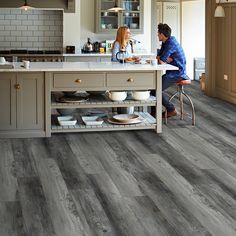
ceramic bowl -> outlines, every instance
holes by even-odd
[[[125,91],[112,91],[108,92],[108,94],[109,98],[113,101],[121,101],[125,100],[127,96],[127,92]]]
[[[133,99],[138,100],[147,100],[150,96],[150,91],[133,91],[132,95]]]

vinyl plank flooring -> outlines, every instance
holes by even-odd
[[[232,236],[236,234],[236,225],[232,221],[228,219],[210,204],[210,202],[195,188],[171,166],[157,155],[153,154],[148,157],[148,163],[152,169],[156,171],[158,176],[171,191],[175,193],[175,194],[186,206],[189,210],[195,213],[195,217],[200,221],[202,225],[206,227],[210,233],[217,236],[224,235],[224,234],[228,235],[232,235]],[[211,217],[204,217],[208,215]]]
[[[4,201],[6,202],[0,202],[0,235],[3,236],[25,236],[27,235],[24,228],[24,219],[22,213],[21,205],[20,205],[19,201],[14,201],[10,202]]]
[[[17,192],[18,186],[16,177],[15,177],[13,169],[14,157],[11,145],[11,140],[7,139],[0,139],[0,201],[16,201],[17,199]]]
[[[55,234],[50,216],[49,217],[48,207],[39,178],[35,177],[30,178],[18,178],[19,190],[19,195],[20,203],[22,208],[22,212],[24,219],[25,227],[27,235],[44,236],[54,236]]]
[[[198,88],[199,84],[194,82],[189,86],[185,86],[185,90],[193,99],[196,110],[196,127],[191,126],[191,114],[189,104],[185,103],[185,119],[180,121],[179,116],[168,118],[168,125],[163,125],[163,132],[160,136],[151,130],[141,131],[103,132],[63,134],[55,134],[50,138],[18,139],[0,139],[0,236],[30,236],[34,235],[67,236],[114,236],[210,236],[236,236],[236,129],[236,106],[223,101],[205,96]],[[168,94],[172,93],[176,88],[170,88]]]

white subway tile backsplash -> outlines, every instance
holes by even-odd
[[[38,26],[34,26],[36,25],[32,26],[27,26],[27,28],[29,31],[33,31],[34,32],[38,30]]]
[[[22,22],[19,20],[12,20],[11,19],[10,24],[15,26],[22,25]]]
[[[38,20],[39,18],[39,16],[37,15],[28,15],[28,20]]]
[[[10,32],[12,31],[8,31],[2,30],[4,31],[0,31],[0,36],[10,36]]]
[[[12,36],[6,36],[5,39],[5,41],[11,42],[15,42],[16,41],[16,37]]]
[[[11,36],[21,36],[22,35],[22,31],[11,31]]]
[[[24,37],[20,36],[22,37],[17,37],[16,41],[17,40],[19,42],[26,42],[27,41],[27,37]]]
[[[50,41],[50,37],[48,37],[42,36],[44,37],[39,37],[39,41],[43,42],[47,42]]]
[[[42,20],[34,20],[33,25],[39,26],[43,26],[44,25],[44,21]]]
[[[0,14],[6,15],[11,13],[10,10],[10,9],[1,8],[0,10]]]
[[[16,48],[21,48],[22,44],[21,42],[11,42],[11,47]]]
[[[44,46],[47,47],[53,47],[54,46],[54,42],[44,42]]]
[[[38,26],[39,31],[40,30],[47,31],[50,29],[49,26],[48,26],[42,25],[44,26]]]
[[[45,31],[44,34],[44,36],[54,36],[55,32],[54,34],[54,31]]]
[[[33,34],[33,32],[31,31],[22,31],[22,36],[32,36]]]
[[[63,44],[63,11],[49,10],[36,10],[26,11],[18,9],[0,9],[0,50],[9,49],[17,49],[40,50],[62,50]]]
[[[5,26],[5,30],[12,31],[16,30],[16,26]]]
[[[44,42],[33,42],[33,47],[36,48],[40,48],[41,46],[41,49],[44,45]]]
[[[34,31],[33,36],[44,36],[44,31]]]
[[[17,15],[16,18],[18,20],[27,20],[28,18],[28,16],[26,15]]]
[[[29,48],[33,49],[32,46],[33,48],[33,43],[31,42],[22,42],[22,47],[24,48],[31,49]]]
[[[38,37],[33,37],[35,36],[31,37],[28,37],[28,41],[30,41],[34,42],[38,41]]]
[[[16,26],[16,29],[20,31],[22,31],[27,30],[27,26]]]
[[[22,21],[22,25],[27,25],[25,26],[33,25],[33,21],[27,20],[22,20],[21,23]]]
[[[8,20],[0,20],[0,25],[10,25],[10,21]]]

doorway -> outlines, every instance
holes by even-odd
[[[184,50],[186,55],[187,65],[187,72],[188,76],[192,79],[199,79],[199,76],[195,74],[199,72],[199,68],[202,73],[205,69],[205,0],[198,0],[175,2],[168,2],[157,0],[158,1],[153,1],[152,6],[152,52],[156,54],[156,50],[159,46],[159,42],[157,40],[157,24],[161,22],[169,24],[173,29],[172,30],[177,39],[181,44]],[[163,11],[167,11],[165,10],[169,10],[169,14],[164,14],[169,17],[163,17]],[[174,6],[170,6],[171,3]],[[170,10],[174,12],[170,13]],[[166,5],[168,7],[163,7]]]

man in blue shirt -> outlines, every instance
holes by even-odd
[[[158,53],[157,58],[159,64],[166,64],[164,63],[170,64],[179,68],[179,70],[171,71],[167,71],[165,72],[167,73],[162,76],[162,91],[166,90],[169,87],[174,84],[178,81],[184,79],[189,79],[189,78],[186,74],[186,60],[185,55],[183,49],[174,36],[171,36],[171,28],[166,24],[162,24],[161,22],[158,26],[158,37],[162,44],[161,48]],[[169,102],[169,98],[163,93],[162,94],[162,102],[163,106],[167,109],[167,117],[169,117],[177,115],[177,113],[173,104]]]

